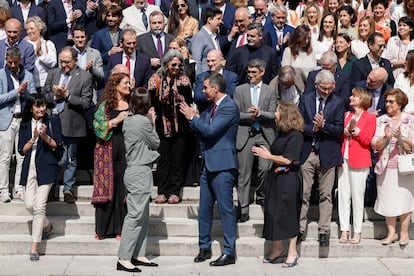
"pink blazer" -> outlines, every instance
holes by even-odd
[[[364,111],[361,116],[356,125],[356,130],[355,134],[351,135],[349,142],[348,158],[349,166],[355,169],[366,168],[371,167],[372,164],[370,151],[372,138],[374,135],[376,127],[376,116],[366,111]],[[346,112],[345,115],[344,126],[346,129],[348,125],[354,113],[355,112]],[[346,139],[347,137],[344,133],[344,138],[342,146],[342,155],[345,151]]]

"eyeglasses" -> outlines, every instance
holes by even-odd
[[[177,63],[173,63],[169,65],[172,67],[177,68],[181,66],[182,65]]]
[[[397,101],[395,100],[385,100],[385,104],[389,103],[392,104]]]
[[[178,4],[179,9],[180,8],[184,8],[188,6],[185,4]]]

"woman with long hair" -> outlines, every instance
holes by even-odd
[[[391,19],[395,22],[399,22],[399,19],[402,17],[407,16],[414,20],[414,1],[410,0],[403,0],[403,3],[399,5],[396,6],[391,16]]]
[[[295,68],[301,69],[307,78],[308,73],[313,70],[316,66],[316,57],[311,44],[311,36],[310,29],[308,25],[299,25],[295,30],[289,42],[289,46],[285,50],[283,54],[282,62],[282,66],[286,66],[289,65]]]
[[[414,21],[408,17],[402,17],[398,23],[398,36],[394,36],[390,38],[384,51],[383,56],[388,59],[391,63],[393,68],[393,73],[395,80],[403,71],[404,73],[406,56],[408,51],[414,49],[414,41],[413,43],[414,35]]]
[[[351,72],[353,62],[357,61],[356,57],[352,54],[351,47],[351,38],[345,33],[339,33],[336,38],[335,45],[335,52],[337,56],[338,60],[338,63],[336,71],[341,71],[348,74],[348,76]]]
[[[182,54],[178,51],[174,50],[170,50],[163,56],[161,68],[149,79],[148,86],[148,90],[151,96],[151,101],[157,115],[156,125],[156,129],[161,141],[159,149],[160,157],[158,161],[157,172],[158,194],[154,202],[160,204],[168,202],[170,204],[177,204],[180,200],[180,193],[185,181],[185,176],[187,169],[187,147],[191,138],[191,132],[188,120],[184,116],[179,110],[180,103],[185,102],[190,105],[193,101],[191,84],[189,78],[183,71],[183,64],[184,60]]]
[[[24,160],[22,166],[20,185],[25,186],[24,199],[25,206],[33,216],[32,229],[32,243],[30,253],[30,261],[39,261],[39,255],[38,246],[42,239],[46,239],[53,231],[53,227],[46,216],[46,209],[49,192],[52,186],[57,181],[58,163],[58,147],[62,142],[62,137],[60,121],[58,116],[49,117],[46,112],[46,100],[44,95],[34,94],[27,99],[19,131],[18,149],[20,154],[24,156]]]
[[[336,14],[339,8],[343,5],[343,1],[341,0],[327,0],[325,1],[324,2],[323,11],[323,15],[327,14],[328,12]]]
[[[336,16],[334,13],[328,12],[322,18],[321,22],[319,35],[317,39],[312,41],[312,47],[315,51],[316,59],[319,61],[323,53],[330,50],[333,50],[334,45],[337,34],[337,25],[338,21]]]
[[[359,22],[358,34],[358,38],[352,41],[351,48],[353,54],[359,59],[365,56],[369,53],[370,50],[369,50],[367,41],[369,36],[374,32],[375,32],[375,22],[373,18],[369,17],[362,17]]]
[[[128,75],[123,73],[114,73],[109,78],[106,84],[105,90],[94,116],[93,125],[97,139],[94,155],[94,188],[92,198],[92,202],[95,207],[95,239],[103,239],[109,237],[121,238],[122,227],[126,213],[126,205],[124,201],[126,193],[123,179],[126,166],[124,141],[122,131],[123,122],[128,113],[128,98],[130,94],[130,79]]]
[[[171,5],[170,14],[167,25],[167,32],[173,35],[177,38],[180,38],[185,40],[190,38],[199,31],[199,23],[194,17],[190,16],[188,2],[188,0],[173,0]]]
[[[406,95],[408,99],[408,103],[405,107],[404,111],[410,114],[414,114],[414,50],[409,50],[406,56],[405,69],[405,71],[397,77],[394,86],[394,88],[398,88],[402,90]]]
[[[319,35],[320,30],[319,28],[321,20],[321,11],[318,5],[314,3],[307,5],[304,15],[303,20],[303,24],[309,26],[312,38],[317,39]]]
[[[252,149],[254,155],[264,159],[272,161],[273,165],[269,176],[265,200],[264,211],[265,218],[264,223],[264,238],[273,242],[272,250],[269,256],[264,258],[263,263],[283,263],[282,267],[290,268],[296,265],[299,257],[296,250],[297,236],[299,232],[299,219],[301,206],[302,178],[299,163],[303,142],[304,119],[295,103],[280,102],[275,113],[275,119],[277,126],[277,135],[271,147],[270,151],[264,146],[254,146]],[[282,240],[288,240],[288,253],[284,252]]]

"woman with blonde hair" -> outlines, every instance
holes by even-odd
[[[264,213],[265,217],[264,224],[264,238],[273,242],[272,250],[269,256],[263,259],[263,263],[283,263],[282,267],[289,268],[296,265],[299,257],[296,248],[297,236],[299,232],[299,220],[301,205],[302,176],[299,163],[303,142],[303,137],[304,121],[296,104],[288,102],[280,102],[275,113],[275,119],[278,131],[270,151],[264,146],[254,146],[252,149],[254,155],[267,160],[271,160],[273,164],[268,181],[267,189],[265,198]],[[288,253],[284,252],[282,240],[288,240]]]
[[[353,40],[351,46],[352,53],[359,59],[365,56],[369,53],[370,50],[369,50],[367,41],[369,36],[374,32],[375,32],[375,22],[373,18],[364,16],[360,19],[359,23],[358,34],[358,39]]]
[[[321,20],[321,11],[318,5],[314,3],[307,5],[304,15],[303,20],[303,24],[308,25],[310,29],[312,38],[317,39],[319,35],[320,30],[319,28]]]
[[[350,100],[350,106],[354,109],[345,113],[344,131],[342,147],[342,151],[344,162],[338,171],[338,206],[341,234],[339,243],[347,243],[349,240],[349,231],[351,202],[352,200],[353,224],[353,236],[350,242],[352,244],[359,244],[361,239],[362,225],[364,205],[365,184],[370,168],[372,164],[370,147],[372,138],[375,132],[376,120],[376,116],[366,111],[372,105],[372,98],[371,94],[361,88],[353,88]]]

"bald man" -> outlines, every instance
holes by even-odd
[[[16,18],[12,18],[7,20],[5,24],[6,38],[1,40],[0,41],[0,57],[5,57],[6,49],[12,46],[19,48],[21,55],[21,65],[23,65],[24,69],[32,73],[34,69],[35,58],[34,49],[31,43],[21,39],[20,38],[22,31],[22,26],[19,20],[15,19]],[[0,58],[0,68],[4,68],[4,58]]]

